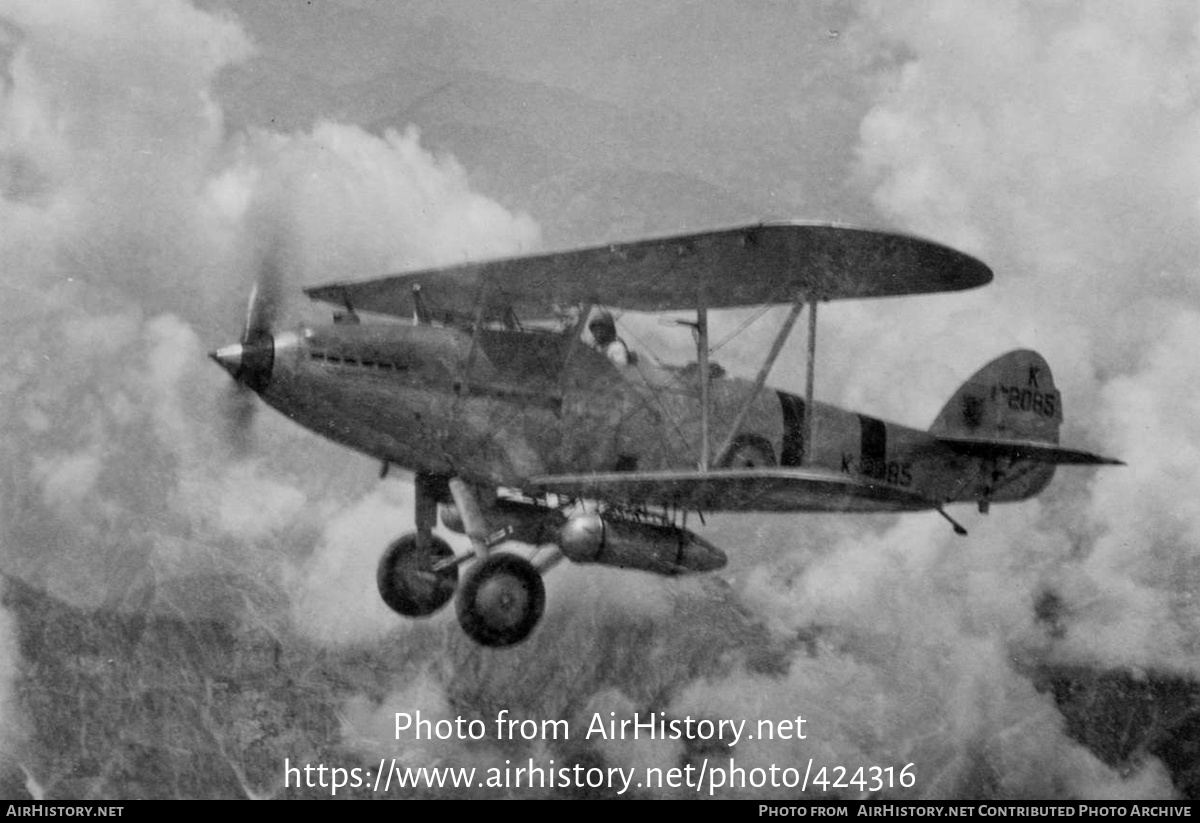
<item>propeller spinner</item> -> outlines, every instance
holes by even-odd
[[[250,336],[244,337],[242,342],[222,347],[210,353],[210,357],[228,371],[242,385],[256,392],[263,390],[270,380],[274,359],[274,340],[271,334],[265,332]]]

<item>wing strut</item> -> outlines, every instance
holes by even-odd
[[[701,402],[701,454],[699,466],[702,471],[707,471],[710,467],[710,380],[707,319],[707,309],[704,303],[703,289],[700,293],[700,304],[697,310],[698,363],[700,376]]]
[[[783,325],[778,332],[767,357],[758,372],[752,388],[739,409],[720,447],[716,452],[714,465],[721,466],[727,457],[735,438],[751,407],[761,390],[775,362],[791,332],[805,303],[804,299],[798,299],[791,307]]]
[[[814,394],[815,358],[816,341],[817,311],[818,299],[814,296],[809,296],[809,310],[808,343],[806,369],[805,421],[802,446],[802,463],[810,462],[812,453],[811,448],[814,441],[815,419]]]
[[[462,369],[460,392],[464,396],[469,393],[470,373],[476,358],[485,317],[486,299],[488,287],[485,280],[480,285],[477,295],[476,308],[473,320],[471,341]]]
[[[421,295],[421,287],[419,283],[413,283],[411,297],[412,295],[414,325],[429,325],[432,321],[430,313],[428,309],[425,305]]]
[[[581,338],[583,330],[594,305],[588,301],[578,306],[578,314],[570,328],[564,332],[566,340],[565,351],[561,368],[559,386],[560,394],[565,394],[567,377],[571,363],[577,350],[585,345]]]

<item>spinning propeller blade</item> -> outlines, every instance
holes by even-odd
[[[277,319],[282,301],[282,270],[275,253],[268,253],[264,259],[250,294],[241,342],[245,345],[255,338],[270,333]]]
[[[248,451],[250,447],[249,435],[257,405],[250,393],[262,391],[269,382],[274,358],[274,342],[272,330],[278,318],[282,303],[282,270],[274,249],[265,255],[249,297],[245,322],[239,343],[228,345],[209,353],[210,357],[229,372],[236,381],[229,389],[222,403],[221,413],[224,421],[225,438],[239,454]]]

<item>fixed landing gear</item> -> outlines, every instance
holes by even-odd
[[[381,597],[388,606],[405,617],[428,617],[446,605],[458,589],[456,612],[463,631],[474,641],[489,648],[515,645],[528,637],[539,621],[545,608],[545,589],[541,574],[562,554],[557,551],[537,566],[517,554],[488,551],[506,532],[489,539],[489,531],[475,490],[458,478],[447,480],[418,474],[416,481],[416,532],[404,535],[391,544],[382,557],[377,570],[377,584]],[[437,500],[451,496],[463,519],[464,532],[471,538],[473,554],[457,557],[446,542],[431,533],[437,518]],[[473,558],[477,560],[459,587],[458,566]]]
[[[436,523],[439,479],[424,475],[417,475],[415,485],[415,510],[416,532],[404,535],[390,545],[380,560],[377,570],[377,587],[384,602],[395,611],[407,617],[424,617],[433,614],[451,600],[458,583],[458,563],[452,550],[444,540],[431,533]]]
[[[424,617],[433,614],[450,600],[458,584],[458,570],[453,552],[445,541],[431,534],[422,538],[416,533],[409,533],[394,541],[383,554],[377,569],[377,587],[384,602],[395,611],[407,617]]]
[[[467,578],[460,591],[456,602],[457,614],[461,627],[467,635],[480,644],[491,647],[503,647],[516,644],[527,638],[541,618],[545,604],[545,590],[541,575],[528,560],[513,554],[497,553],[480,562]]]

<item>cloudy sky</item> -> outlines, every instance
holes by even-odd
[[[232,449],[221,427],[227,379],[203,354],[238,335],[245,296],[269,250],[287,261],[289,321],[323,316],[294,298],[301,286],[417,266],[768,218],[827,219],[917,233],[979,255],[995,271],[995,284],[969,294],[832,306],[823,315],[818,397],[912,425],[926,427],[962,379],[1009,348],[1037,348],[1050,363],[1065,400],[1064,443],[1126,459],[1122,470],[1063,470],[1043,498],[980,516],[962,510],[972,538],[956,539],[940,518],[718,517],[705,536],[734,550],[722,597],[784,648],[797,637],[818,637],[770,675],[734,659],[716,678],[674,669],[659,705],[679,714],[788,716],[800,705],[819,719],[807,748],[760,744],[738,753],[759,764],[811,756],[923,762],[924,796],[979,796],[982,768],[993,796],[1168,796],[1174,789],[1153,757],[1119,774],[1069,738],[1051,699],[1031,685],[1028,666],[1054,664],[1200,675],[1200,358],[1200,13],[1193,2],[782,2],[374,2],[370,0],[0,0],[0,309],[10,354],[0,377],[0,571],[78,608],[182,613],[189,619],[245,619],[194,581],[241,579],[281,594],[273,615],[305,642],[374,654],[416,640],[430,667],[336,707],[363,756],[389,751],[376,728],[400,706],[453,716],[476,708],[452,691],[463,651],[438,632],[452,614],[412,628],[376,602],[372,572],[380,549],[411,522],[411,489],[402,476],[380,483],[370,462],[318,440],[263,409],[248,452]],[[486,665],[546,672],[546,702],[521,698],[532,712],[647,710],[636,688],[553,674],[552,655],[621,644],[607,633],[613,614],[643,621],[648,642],[687,645],[721,629],[719,609],[682,623],[678,615],[713,595],[703,584],[563,567],[548,576],[549,614],[533,641]],[[36,759],[23,746],[14,614],[0,618],[6,757]],[[769,315],[717,355],[728,369],[751,371],[773,332]],[[663,744],[602,751],[613,764],[667,762],[679,754]],[[800,340],[787,348],[771,382],[802,387]],[[1033,604],[1050,591],[1061,605],[1055,633],[1037,621]],[[629,318],[629,334],[670,347],[654,323]],[[514,681],[501,676],[479,705],[505,701]],[[434,754],[485,763],[499,755],[476,748]]]

